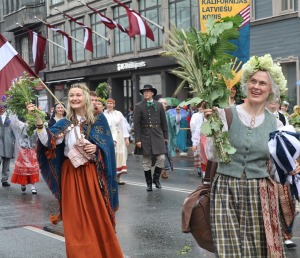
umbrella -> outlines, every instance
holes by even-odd
[[[199,97],[193,97],[193,98],[186,100],[180,103],[179,106],[181,107],[189,105],[193,105],[192,106],[199,104],[203,99],[202,99]]]
[[[180,110],[181,118],[187,118],[189,116],[189,112],[188,112],[184,109],[181,108]],[[170,114],[171,118],[172,116],[175,117],[177,113],[175,108],[171,109],[170,108],[167,112]]]
[[[171,97],[168,97],[164,98],[166,101],[168,106],[174,107],[179,105],[181,102],[181,101],[176,98]]]
[[[170,154],[168,147],[168,145],[166,142],[166,149],[167,151],[166,156],[169,163],[170,167],[172,171],[173,172],[174,172],[173,161]]]

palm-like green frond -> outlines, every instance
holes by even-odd
[[[239,37],[238,27],[241,22],[241,17],[237,16],[232,18],[227,17],[219,21],[214,21],[212,18],[207,21],[207,32],[198,32],[195,28],[191,28],[189,31],[179,30],[175,27],[169,34],[169,41],[166,47],[166,51],[164,55],[176,57],[179,67],[170,71],[183,80],[175,91],[174,95],[177,95],[184,85],[187,83],[191,89],[197,96],[207,100],[210,106],[214,105],[223,106],[225,97],[228,100],[229,93],[226,89],[224,78],[228,79],[232,78],[231,67],[231,61],[234,57],[229,53],[235,50],[235,45],[230,41]],[[222,92],[221,98],[215,98],[216,93],[211,97],[210,95],[214,92]]]
[[[170,72],[183,80],[176,90],[174,95],[176,96],[186,83],[188,84],[194,94],[201,99],[204,99],[209,107],[217,106],[222,107],[228,106],[229,91],[226,86],[224,79],[230,79],[233,77],[231,68],[233,56],[229,53],[235,51],[235,45],[230,41],[238,38],[239,34],[238,29],[242,21],[241,17],[238,16],[234,17],[227,17],[218,21],[214,21],[211,17],[206,24],[207,32],[197,32],[195,28],[191,28],[189,31],[179,30],[175,27],[169,34],[169,41],[166,47],[166,51],[163,55],[175,57],[179,66]],[[230,144],[228,134],[222,132],[223,123],[216,113],[212,114],[207,122],[203,123],[202,129],[205,134],[213,137],[221,163],[222,162],[230,162],[229,154],[235,153],[235,149]]]

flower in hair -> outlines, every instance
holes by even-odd
[[[268,71],[273,80],[279,87],[280,91],[280,95],[285,95],[285,94],[287,90],[286,84],[287,86],[287,81],[284,76],[282,72],[282,68],[279,63],[274,63],[272,58],[270,54],[266,54],[266,55],[260,57],[256,56],[252,56],[247,63],[244,64],[242,68],[243,71],[242,80],[241,80],[243,83],[247,83],[250,77],[256,72],[260,70],[261,71]]]

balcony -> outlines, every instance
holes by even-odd
[[[34,17],[42,18],[46,17],[46,12],[45,1],[43,0],[29,0],[27,1],[23,1],[26,3],[23,3],[23,7],[22,7],[16,11],[8,14],[4,16],[4,21],[2,25],[2,29],[3,27],[6,32],[13,32],[18,29],[19,29],[19,26],[15,24],[18,23],[25,26],[30,26],[31,24],[35,24],[38,22],[37,21]]]

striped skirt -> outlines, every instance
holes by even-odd
[[[216,257],[237,258],[254,257],[258,258],[275,257],[285,257],[282,245],[281,228],[278,230],[280,235],[279,240],[280,250],[278,256],[271,254],[268,248],[261,200],[260,185],[260,180],[267,181],[266,179],[246,179],[245,174],[240,179],[219,174],[217,174],[213,183],[211,195],[211,221],[212,233],[214,241]],[[276,216],[276,220],[279,221],[279,212]]]

